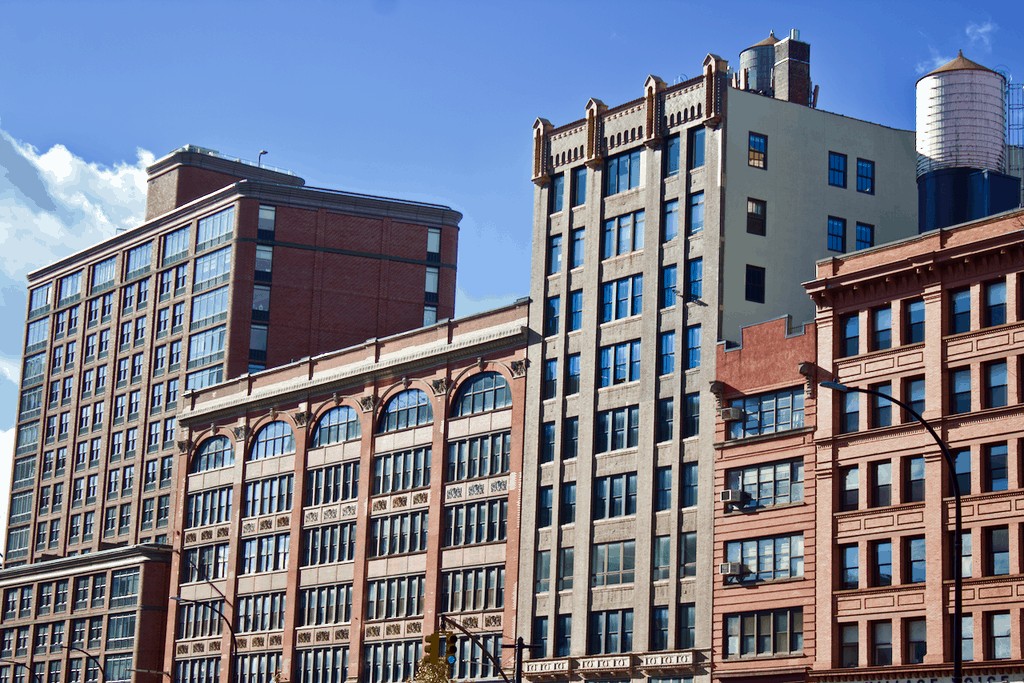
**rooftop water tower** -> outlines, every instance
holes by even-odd
[[[1020,194],[1019,179],[1006,174],[1006,79],[997,72],[965,58],[961,52],[955,59],[922,77],[916,85],[917,151],[917,176],[919,200],[919,231],[923,232],[987,216],[1018,207]]]
[[[814,106],[815,95],[812,91],[810,75],[810,44],[801,40],[798,29],[792,29],[788,37],[778,40],[772,31],[768,37],[740,52],[740,89],[803,105]]]

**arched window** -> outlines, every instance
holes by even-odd
[[[416,389],[409,389],[398,394],[388,401],[379,422],[379,432],[383,433],[402,429],[432,422],[433,418],[429,399],[423,391]]]
[[[193,474],[230,466],[234,465],[234,453],[230,440],[224,436],[216,436],[203,442],[197,450],[192,460],[189,472]]]
[[[314,433],[312,446],[317,447],[357,439],[360,435],[360,426],[357,413],[349,406],[338,406],[327,411],[320,420]]]
[[[455,417],[469,415],[504,408],[511,405],[511,393],[507,382],[503,376],[496,372],[486,372],[477,375],[464,382],[457,395],[453,408],[453,413]]]
[[[293,434],[289,425],[282,421],[274,421],[264,426],[257,434],[249,456],[249,460],[258,460],[288,454],[295,452],[295,444]]]

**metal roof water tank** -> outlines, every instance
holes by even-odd
[[[949,168],[969,168],[1005,171],[1005,96],[1006,80],[1001,74],[965,58],[960,51],[957,58],[927,74],[918,80],[916,87],[916,118],[917,176],[937,170]]]
[[[779,42],[771,31],[769,37],[741,52],[739,56],[740,62],[740,74],[746,74],[745,90],[758,92],[768,95],[772,95],[772,72],[775,61],[775,44]]]

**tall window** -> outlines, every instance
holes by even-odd
[[[987,574],[991,576],[1006,575],[1010,574],[1009,531],[1007,526],[989,528],[985,530],[988,544]]]
[[[747,198],[747,233],[755,235],[766,236],[766,201],[752,198]]]
[[[562,211],[564,203],[564,186],[565,178],[564,174],[557,174],[551,180],[551,186],[549,191],[550,213],[557,213]]]
[[[841,564],[840,579],[840,587],[843,589],[856,589],[859,584],[859,553],[857,543],[839,546],[839,556]]]
[[[545,400],[554,398],[557,393],[558,369],[558,363],[557,359],[548,359],[544,361],[543,369],[542,388],[542,398]]]
[[[665,202],[663,209],[663,241],[667,242],[677,237],[679,232],[679,201],[674,199]]]
[[[985,408],[993,408],[1006,406],[1008,401],[1008,375],[1007,362],[1003,361],[987,363],[983,366],[984,392]]]
[[[1006,284],[1005,280],[999,280],[985,284],[984,289],[984,297],[983,324],[987,327],[1001,325],[1006,322]]]
[[[587,166],[581,166],[572,170],[572,206],[574,207],[582,205],[586,203],[587,183]]]
[[[582,325],[583,305],[583,290],[574,290],[569,293],[568,330],[570,332],[581,329]]]
[[[686,288],[685,293],[687,302],[701,299],[702,295],[703,269],[702,257],[688,259],[686,262]]]
[[[674,371],[675,361],[675,331],[669,331],[659,334],[659,351],[658,366],[660,375],[669,374]]]
[[[701,325],[695,325],[687,326],[687,349],[686,368],[687,370],[699,367],[701,362]]]
[[[859,637],[857,624],[845,624],[840,626],[840,653],[839,666],[842,668],[856,668],[859,664]]]
[[[338,406],[327,411],[321,418],[314,433],[312,447],[318,447],[351,440],[359,438],[360,432],[359,417],[351,407],[345,406]]]
[[[257,460],[294,453],[295,449],[294,437],[290,426],[285,422],[278,420],[265,425],[256,435],[253,446],[249,454],[249,460]]]
[[[890,541],[876,541],[871,543],[874,565],[873,586],[888,586],[892,584],[892,545]]]
[[[835,187],[846,188],[847,184],[847,155],[830,151],[828,154],[828,184]]]
[[[610,196],[640,186],[641,155],[639,149],[609,158],[606,163],[605,172],[605,195]]]
[[[867,223],[857,222],[855,229],[855,249],[859,250],[873,247],[875,243],[875,226]]]
[[[904,335],[903,344],[910,344],[920,343],[924,341],[925,321],[925,312],[924,301],[921,299],[914,299],[906,302],[904,306]]]
[[[965,332],[970,330],[971,297],[969,288],[949,291],[949,334],[955,334]]]
[[[839,399],[840,422],[839,427],[840,433],[850,433],[858,431],[859,427],[859,413],[860,407],[859,394],[852,392],[848,392],[841,395]]]
[[[699,431],[699,419],[700,397],[699,391],[685,394],[683,403],[682,426],[682,437],[686,438],[698,435]]]
[[[765,303],[766,276],[766,272],[765,268],[747,264],[746,269],[745,292],[745,297],[747,301],[757,303]]]
[[[857,161],[857,191],[862,193],[875,194],[875,165],[874,161],[858,158]]]
[[[953,451],[953,456],[955,465],[954,469],[961,495],[970,495],[972,491],[971,480],[972,461],[970,448],[964,448]]]
[[[562,235],[553,235],[548,238],[548,252],[547,275],[555,274],[561,271],[562,263]]]
[[[925,495],[925,460],[923,456],[913,456],[904,459],[904,463],[903,502],[923,502]]]
[[[1009,659],[1011,655],[1011,619],[1009,611],[986,614],[988,630],[987,656],[992,659]]]
[[[585,228],[572,229],[571,236],[571,242],[570,246],[571,252],[570,258],[571,262],[571,268],[575,269],[583,266],[585,255],[584,249],[585,245]]]
[[[892,404],[891,399],[873,395],[870,398],[872,406],[872,427],[877,428],[890,426],[892,423]],[[887,382],[871,387],[875,390],[883,394],[887,397],[892,395],[892,387],[891,383]]]
[[[827,220],[827,250],[842,253],[846,251],[846,219],[833,216],[829,216]]]
[[[706,130],[704,126],[699,126],[688,131],[688,156],[689,160],[688,167],[691,169],[702,167],[705,163],[705,140]]]
[[[949,371],[949,381],[950,403],[949,409],[951,413],[963,413],[971,411],[971,381],[969,368],[962,368]]]
[[[432,410],[429,399],[423,391],[416,389],[409,389],[399,393],[389,400],[384,409],[379,424],[378,430],[382,433],[403,429],[433,422]]]
[[[750,132],[748,139],[748,166],[763,169],[767,169],[768,150],[767,149],[768,140],[766,135]]]
[[[691,193],[689,200],[688,226],[688,234],[692,235],[703,231],[704,227],[704,191]]]
[[[568,354],[566,357],[566,374],[565,391],[566,395],[573,395],[579,393],[580,387],[581,366],[580,361],[580,353]]]
[[[872,350],[882,350],[891,348],[892,342],[892,320],[891,309],[888,305],[883,307],[877,308],[872,311]]]
[[[841,511],[849,511],[858,509],[859,505],[859,471],[857,466],[853,466],[841,469],[839,481],[840,485],[839,498],[839,506]]]
[[[680,168],[680,162],[681,140],[679,134],[667,137],[664,155],[665,177],[669,176],[678,175]]]
[[[859,330],[859,316],[856,312],[840,317],[840,336],[839,357],[845,357],[859,354],[859,343],[860,339]]]
[[[628,609],[619,610],[591,612],[589,616],[588,643],[587,653],[595,655],[602,654],[614,654],[631,652],[633,648],[633,609]]]
[[[660,299],[659,303],[661,308],[666,308],[675,305],[677,294],[677,265],[667,265],[662,268],[661,278]]]
[[[907,562],[904,570],[907,583],[923,583],[926,579],[926,543],[924,537],[914,537],[906,540],[905,545]]]
[[[1008,448],[1006,443],[998,443],[994,444],[988,444],[983,447],[985,469],[984,474],[985,491],[989,492],[1006,491],[1009,487],[1009,467]]]
[[[890,461],[872,463],[871,468],[872,482],[872,492],[871,503],[873,507],[882,507],[892,505],[891,485],[892,481],[892,469]]]
[[[892,664],[892,625],[891,621],[881,621],[871,623],[872,648],[871,653],[871,664],[875,666],[888,666]]]

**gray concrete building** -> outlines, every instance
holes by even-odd
[[[707,680],[712,651],[711,590],[720,578],[712,561],[713,514],[719,493],[713,490],[714,433],[719,402],[714,393],[716,342],[738,338],[742,326],[790,313],[796,322],[813,319],[814,310],[799,283],[814,277],[814,261],[916,233],[915,134],[815,109],[817,90],[810,82],[810,47],[794,33],[780,42],[772,36],[741,54],[742,73],[734,73],[723,58],[708,54],[700,77],[670,86],[653,75],[647,78],[641,98],[612,107],[592,98],[583,119],[556,127],[542,118],[534,125],[534,236],[530,328],[538,333],[530,346],[525,432],[518,631],[533,647],[523,672],[531,680],[569,680],[581,676],[628,680]]]

